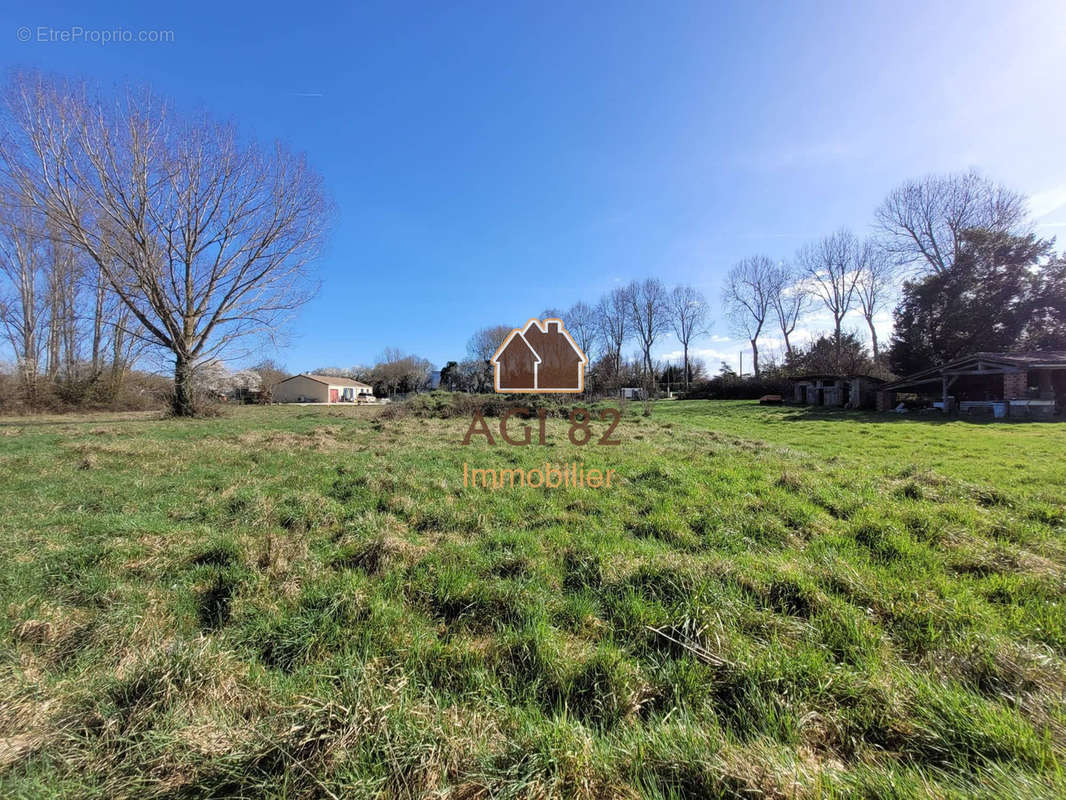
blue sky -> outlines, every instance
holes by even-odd
[[[332,241],[318,268],[324,289],[295,319],[289,344],[275,355],[293,370],[371,362],[387,345],[415,352],[439,364],[462,356],[471,331],[493,323],[519,324],[546,307],[564,307],[640,276],[694,284],[707,293],[719,321],[697,348],[713,365],[741,349],[717,312],[722,275],[740,258],[757,253],[787,259],[801,243],[845,225],[866,233],[876,205],[893,185],[926,172],[975,168],[1030,196],[1039,233],[1052,236],[1066,228],[1066,106],[1061,92],[1066,66],[1066,6],[1061,3],[515,3],[100,3],[7,2],[0,12],[0,60],[4,67],[30,66],[107,83],[148,82],[187,107],[203,105],[266,140],[279,138],[308,153],[337,202]],[[73,28],[173,31],[173,43],[36,42],[38,28]],[[30,42],[17,41],[21,25],[34,31]],[[666,338],[661,356],[678,349]]]

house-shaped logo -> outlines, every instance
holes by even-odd
[[[504,340],[491,359],[494,369],[494,384],[497,392],[540,392],[579,393],[584,390],[584,372],[588,359],[558,319],[546,319],[542,322],[535,318],[529,320],[523,328],[515,328]]]

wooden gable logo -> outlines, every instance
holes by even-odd
[[[529,320],[523,328],[515,328],[504,340],[491,359],[494,369],[494,385],[497,392],[538,392],[581,393],[584,389],[584,374],[588,359],[565,328],[561,320],[551,318],[541,321],[535,318]]]

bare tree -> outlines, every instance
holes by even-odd
[[[997,232],[1013,232],[1023,224],[1027,215],[1026,198],[987,179],[975,171],[928,176],[902,184],[889,194],[875,213],[877,222],[884,235],[887,248],[896,263],[919,271],[944,272],[953,264],[961,249],[963,232],[970,228],[982,228]]]
[[[669,306],[671,327],[683,348],[683,367],[684,387],[688,389],[692,376],[690,367],[689,348],[693,339],[707,333],[709,329],[708,317],[708,305],[702,293],[692,286],[678,285],[669,294]]]
[[[105,309],[108,296],[108,287],[106,278],[101,270],[93,270],[90,278],[93,304],[90,352],[90,361],[91,373],[95,376],[99,374],[102,368],[104,340]]]
[[[472,335],[467,344],[468,359],[462,363],[460,373],[463,377],[464,384],[470,391],[479,392],[491,391],[494,384],[494,374],[490,360],[496,351],[513,329],[513,326],[503,325],[495,325],[480,329]]]
[[[32,407],[40,400],[41,378],[54,385],[62,383],[62,398],[71,403],[91,392],[97,401],[117,398],[128,369],[139,352],[138,339],[128,333],[132,324],[131,315],[89,260],[69,245],[58,240],[41,215],[6,185],[0,207],[0,296],[7,295],[7,300],[0,304],[0,326],[16,359],[25,397]],[[107,382],[100,380],[109,371]]]
[[[50,229],[45,240],[46,258],[48,325],[46,348],[47,359],[46,374],[51,381],[61,379],[69,385],[78,379],[81,342],[78,329],[79,315],[78,288],[84,276],[84,265],[78,262],[77,254],[72,246],[62,241],[54,230]]]
[[[812,295],[820,299],[834,319],[834,343],[839,351],[842,332],[842,321],[854,304],[862,257],[862,246],[850,231],[843,229],[803,247],[796,257]]]
[[[631,333],[629,317],[629,305],[625,288],[616,288],[600,298],[595,311],[598,331],[611,365],[611,375],[617,377],[622,367],[622,350]]]
[[[279,363],[271,359],[267,359],[250,368],[252,372],[255,372],[259,377],[262,388],[266,395],[266,400],[270,399],[269,394],[272,390],[273,386],[288,377],[290,373]]]
[[[593,351],[598,334],[597,316],[595,310],[583,302],[579,301],[572,306],[562,315],[564,325],[575,341],[591,362],[593,358]]]
[[[655,341],[668,323],[669,311],[668,294],[662,282],[655,278],[648,278],[642,281],[634,281],[626,288],[625,292],[629,307],[630,323],[640,342],[642,351],[644,378],[654,380],[654,366],[651,356],[651,351]]]
[[[14,355],[25,395],[31,404],[35,401],[42,334],[47,315],[44,296],[43,237],[27,214],[21,214],[14,204],[7,202],[0,206],[0,278],[4,279],[10,293],[7,299],[0,297],[0,321]]]
[[[513,326],[501,325],[494,325],[477,330],[467,342],[467,353],[471,360],[483,362],[488,362],[500,345],[513,330]]]
[[[723,304],[735,331],[746,336],[751,345],[753,353],[753,369],[756,378],[760,376],[758,340],[770,311],[775,283],[775,266],[767,256],[759,255],[740,260],[728,273],[723,294]]]
[[[47,219],[59,239],[86,254],[139,324],[148,342],[169,352],[174,360],[174,413],[184,416],[194,414],[191,375],[194,364],[231,351],[234,341],[251,335],[273,337],[293,310],[311,297],[308,267],[321,248],[329,208],[320,180],[303,158],[276,144],[264,149],[240,136],[234,127],[201,115],[180,115],[149,91],[128,90],[119,98],[96,97],[82,84],[51,81],[33,73],[15,77],[6,99],[10,136],[0,148],[0,170]]]
[[[870,332],[872,353],[875,362],[879,361],[879,345],[874,319],[877,314],[884,310],[891,298],[897,275],[897,267],[890,256],[877,240],[868,239],[860,245],[857,267],[858,277],[855,288],[857,298]]]
[[[774,267],[772,274],[771,304],[784,340],[787,356],[790,361],[794,355],[791,337],[801,317],[808,307],[809,295],[802,281],[802,277],[793,266],[783,263]]]

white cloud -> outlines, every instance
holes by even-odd
[[[1032,215],[1035,219],[1039,219],[1066,206],[1066,185],[1060,185],[1030,195],[1029,204]]]

